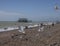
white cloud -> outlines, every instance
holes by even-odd
[[[21,17],[25,17],[25,14],[14,12],[10,12],[4,11],[0,11],[0,21],[5,21],[12,20],[16,20]]]
[[[9,16],[14,15],[22,15],[24,14],[13,12],[12,12],[0,11],[0,15],[6,16],[9,15],[7,16],[11,15]]]

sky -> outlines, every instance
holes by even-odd
[[[60,20],[60,11],[58,10],[57,12],[54,7],[55,7],[55,4],[59,4],[58,5],[60,9],[60,0],[0,0],[0,21],[16,21],[20,18],[28,18],[29,20],[38,21],[50,21],[54,20],[52,21],[59,20]]]

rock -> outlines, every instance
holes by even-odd
[[[11,38],[14,38],[14,34],[12,34]]]
[[[25,29],[28,29],[28,26],[25,26]]]
[[[54,42],[55,43],[48,45],[51,46],[59,46],[58,43]]]

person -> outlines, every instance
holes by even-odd
[[[40,27],[44,26],[43,25],[43,24],[42,22]]]
[[[52,23],[52,26],[54,26],[54,23]]]

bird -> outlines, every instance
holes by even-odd
[[[54,10],[59,10],[59,8],[56,4],[54,8],[56,9]]]

